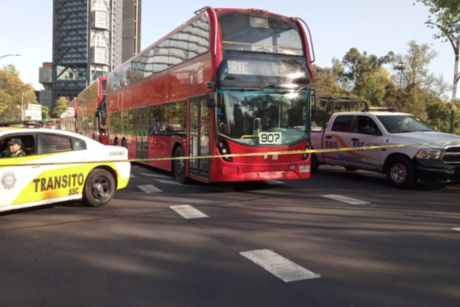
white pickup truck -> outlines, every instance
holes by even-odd
[[[373,171],[385,174],[390,184],[399,188],[411,188],[418,180],[442,183],[460,183],[460,140],[460,136],[437,132],[429,125],[413,115],[392,111],[375,111],[367,107],[362,111],[333,113],[326,127],[313,127],[311,141],[313,149],[343,148],[362,147],[377,145],[419,144],[431,142],[459,142],[458,144],[375,149],[371,150],[363,150],[320,153],[312,155],[312,174],[316,171],[320,164],[325,164],[343,166],[349,171],[354,171],[358,169]]]

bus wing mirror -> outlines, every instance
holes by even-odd
[[[316,105],[312,105],[311,108],[312,117],[315,117],[317,113],[317,107]]]
[[[215,108],[217,105],[217,93],[215,92],[208,92],[207,95],[207,107],[210,108]]]

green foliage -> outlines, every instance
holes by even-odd
[[[59,97],[58,101],[57,99],[55,105],[55,106],[53,110],[53,114],[56,118],[60,118],[61,114],[65,112],[66,111],[68,107],[69,101],[66,97]]]
[[[45,106],[42,106],[42,118],[43,120],[48,119],[50,119],[49,108]]]
[[[436,23],[441,26],[442,26],[445,31],[446,32],[442,31],[434,36],[437,38],[443,38],[447,39],[449,35],[451,37],[460,34],[460,6],[458,0],[417,0],[417,2],[421,3],[428,7],[431,15],[429,16],[428,21],[430,23]]]
[[[433,126],[437,128],[438,131],[445,132],[449,132],[450,128],[451,108],[451,103],[441,102],[430,105],[427,107],[428,119],[429,123]],[[454,129],[456,134],[460,134],[460,115],[457,111],[455,115]]]
[[[0,71],[0,121],[17,120],[21,119],[21,109],[23,104],[25,109],[28,104],[34,103],[36,99],[35,93],[33,87],[29,84],[24,84],[20,78],[19,72],[14,65],[5,65]]]

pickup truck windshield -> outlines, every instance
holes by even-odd
[[[298,91],[273,89],[265,88],[267,89],[253,91],[237,89],[225,89],[219,92],[219,106],[216,110],[217,114],[216,128],[219,134],[223,135],[239,143],[249,145],[258,146],[294,144],[303,140],[308,137],[307,123],[310,97],[310,91]]]
[[[377,116],[377,117],[389,133],[405,133],[425,131],[435,131],[431,126],[424,122],[420,119],[414,116],[400,115],[392,115],[390,116]]]

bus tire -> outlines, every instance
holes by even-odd
[[[311,159],[311,174],[315,174],[318,170],[319,166],[319,163],[317,159],[316,154],[312,154]]]
[[[393,186],[397,188],[406,189],[412,188],[416,184],[417,180],[416,168],[410,159],[406,157],[402,156],[396,156],[389,161],[386,168],[386,173],[388,182]]]
[[[177,182],[181,184],[185,184],[187,182],[186,171],[186,164],[185,160],[173,160],[172,166],[173,166],[172,170],[174,178]],[[174,158],[180,157],[184,157],[186,155],[182,146],[178,146],[180,147],[177,147],[174,153]]]
[[[96,169],[91,171],[85,183],[83,194],[83,203],[88,206],[95,207],[101,207],[106,205],[113,199],[116,189],[115,179],[113,177],[107,170],[101,169]]]
[[[118,146],[118,138],[115,138],[114,142],[114,146]]]
[[[125,148],[127,148],[127,144],[126,139],[123,139],[122,142],[122,146]]]

